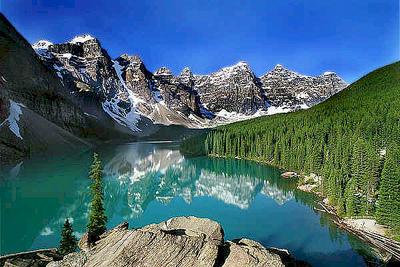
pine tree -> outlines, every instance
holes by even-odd
[[[59,252],[63,255],[65,255],[76,251],[77,247],[77,240],[73,233],[73,229],[71,224],[67,218],[64,223],[64,224],[61,235],[61,239],[59,248]]]
[[[89,222],[87,226],[88,230],[88,242],[92,243],[98,240],[100,235],[106,231],[106,226],[107,218],[105,214],[105,210],[103,204],[103,196],[102,173],[101,162],[99,159],[97,154],[95,152],[93,163],[91,167],[90,173],[90,177],[92,181],[91,188],[91,193],[92,199],[90,207],[89,216]]]
[[[351,216],[378,216],[380,221],[389,224],[400,236],[400,199],[399,162],[386,156],[386,163],[383,162],[383,155],[378,154],[387,148],[388,154],[393,153],[390,144],[400,145],[400,112],[399,75],[400,61],[375,71],[351,85],[347,89],[313,108],[308,110],[282,115],[267,116],[255,119],[222,126],[215,128],[200,138],[194,137],[184,141],[184,147],[190,151],[202,151],[195,148],[204,145],[205,138],[208,151],[201,155],[212,154],[231,157],[238,157],[272,163],[276,166],[308,174],[312,172],[322,176],[322,185],[319,189],[337,209],[340,214]]]
[[[400,148],[397,146],[392,146],[388,151],[381,177],[381,185],[380,185],[378,202],[377,217],[379,222],[386,224],[395,228],[400,228]]]

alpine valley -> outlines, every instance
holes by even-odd
[[[222,5],[194,5],[193,1],[102,1],[60,1],[32,1],[32,6],[15,1],[0,16],[0,266],[33,267],[147,266],[162,267],[239,267],[290,266],[297,267],[398,266],[400,257],[400,61],[388,55],[393,47],[383,26],[392,25],[388,17],[376,17],[387,5],[374,3],[378,12],[358,14],[359,6],[347,15],[349,3],[337,10],[315,1],[306,9],[306,2],[299,5],[293,1],[250,1],[227,1]],[[314,76],[302,74],[277,63],[283,62]],[[329,67],[333,68],[353,83],[349,84]],[[253,62],[254,69],[245,61],[235,61],[243,58]],[[374,70],[377,65],[391,63]],[[372,19],[381,22],[370,25]]]
[[[39,41],[32,45],[27,42],[7,20],[4,16],[0,14],[0,162],[9,162],[38,152],[55,153],[54,147],[64,147],[68,150],[84,149],[100,142],[115,140],[135,140],[163,134],[164,138],[172,138],[175,126],[184,129],[203,129],[260,116],[293,111],[310,107],[319,103],[347,87],[347,83],[333,72],[327,72],[315,77],[302,75],[290,70],[279,64],[260,77],[256,76],[249,65],[242,61],[232,66],[226,67],[206,75],[195,74],[186,66],[179,75],[175,75],[166,67],[162,67],[154,72],[149,71],[140,57],[124,54],[114,59],[111,58],[98,39],[87,34],[75,37],[68,42],[55,44],[45,40]]]

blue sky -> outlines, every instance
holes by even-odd
[[[230,0],[208,1],[181,0],[163,1],[75,0],[0,0],[0,9],[20,32],[32,43],[41,39],[47,39],[53,42],[63,42],[78,34],[89,33],[97,37],[113,58],[123,53],[140,55],[149,69],[153,71],[162,66],[168,66],[176,75],[186,66],[190,66],[194,73],[205,74],[242,60],[247,61],[257,75],[261,75],[279,63],[302,74],[317,75],[329,70],[336,72],[349,82],[353,81],[377,67],[399,60],[399,0],[264,0],[240,1]]]

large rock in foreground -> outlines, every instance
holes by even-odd
[[[163,266],[222,266],[226,267],[243,266],[284,266],[289,263],[293,266],[299,266],[295,260],[285,250],[269,249],[252,240],[244,239],[225,242],[223,230],[219,224],[211,220],[193,217],[179,217],[157,224],[152,224],[136,230],[130,230],[127,223],[122,224],[104,234],[101,238],[92,248],[88,248],[84,242],[80,241],[81,252],[69,254],[62,261],[52,262],[46,266],[51,267],[59,267],[66,266],[70,267],[87,266],[147,266],[152,267]]]

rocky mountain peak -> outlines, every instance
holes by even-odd
[[[75,37],[70,41],[66,43],[53,44],[48,46],[48,50],[53,53],[61,55],[65,55],[65,57],[76,56],[76,57],[85,58],[91,59],[99,57],[109,57],[106,51],[102,49],[100,42],[95,38],[90,35],[80,35]]]
[[[234,73],[243,72],[252,73],[251,67],[249,66],[247,62],[243,61],[240,61],[234,65],[227,67],[221,69],[220,71],[222,72],[236,74]]]
[[[35,51],[38,56],[42,58],[52,58],[52,56],[48,51],[49,47],[53,46],[53,43],[47,40],[39,40],[39,41],[33,44],[32,47]]]
[[[143,69],[141,70],[145,71],[145,67],[143,62],[141,58],[140,57],[136,55],[132,55],[124,54],[122,55],[115,60],[118,61],[121,66],[129,68],[136,70]]]
[[[271,105],[276,106],[298,107],[299,108],[312,106],[324,100],[334,94],[345,88],[348,85],[333,72],[327,72],[317,77],[303,75],[290,70],[279,64],[270,71],[263,75],[260,79],[266,95]]]
[[[37,49],[48,49],[49,47],[49,46],[53,45],[53,43],[47,40],[40,40],[38,41],[32,45],[32,48],[36,50]]]
[[[194,83],[194,76],[190,68],[189,67],[185,67],[182,71],[178,77],[180,81],[180,82],[189,87],[193,87]]]
[[[328,71],[324,72],[321,76],[336,76],[338,75],[334,72],[330,71]]]
[[[193,74],[190,68],[189,67],[185,67],[181,72],[179,76],[193,76]]]
[[[160,68],[153,74],[156,76],[173,76],[173,75],[172,71],[168,68],[164,66]]]
[[[88,34],[82,34],[84,35],[79,35],[74,37],[69,43],[76,44],[80,43],[84,43],[88,41],[94,40],[98,40],[97,39]]]
[[[179,75],[175,76],[169,68],[163,66],[153,73],[148,70],[140,57],[135,55],[123,54],[113,61],[95,37],[86,34],[74,37],[70,42],[55,44],[45,40],[35,43],[33,47],[42,60],[52,69],[54,69],[61,82],[74,93],[94,93],[100,96],[104,110],[118,122],[124,121],[123,125],[128,125],[130,121],[136,121],[139,115],[150,119],[154,122],[167,125],[172,124],[194,125],[210,123],[202,119],[224,118],[220,122],[225,123],[235,120],[240,117],[248,118],[256,114],[260,115],[268,113],[270,107],[291,110],[308,107],[320,102],[348,85],[333,72],[326,72],[316,77],[302,75],[292,71],[279,64],[260,78],[256,76],[247,62],[241,60],[234,65],[222,68],[208,75],[194,75],[188,66],[184,68]]]
[[[295,72],[290,70],[283,65],[281,64],[276,64],[274,68],[270,71],[265,74],[266,75],[268,75],[270,73],[284,75],[294,75],[303,76]]]
[[[277,71],[281,71],[285,69],[286,69],[283,65],[279,64],[276,64],[273,70]]]

